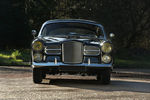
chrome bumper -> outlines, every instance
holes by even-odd
[[[59,62],[57,64],[48,62],[47,63],[43,62],[45,63],[40,63],[32,62],[32,68],[36,68],[45,67],[52,67],[50,66],[54,67],[58,67],[69,66],[78,66],[83,67],[81,66],[85,67],[96,68],[113,68],[112,63],[110,64],[88,64],[84,63],[80,64],[66,64]]]

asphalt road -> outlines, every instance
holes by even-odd
[[[44,80],[42,84],[34,84],[32,81],[32,77],[31,70],[30,68],[22,67],[24,68],[16,67],[2,67],[1,65],[0,70],[0,100],[98,100],[102,99],[111,100],[150,100],[150,79],[139,78],[119,77],[113,77],[110,85],[102,85],[98,83],[95,79],[95,77],[82,76],[68,75],[58,76],[60,75],[52,76],[47,76],[45,80]]]

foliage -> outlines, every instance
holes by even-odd
[[[97,21],[104,25],[108,33],[112,32],[116,33],[116,37],[114,40],[115,46],[116,44],[116,49],[123,48],[139,48],[150,49],[150,39],[149,41],[150,35],[149,36],[150,28],[149,30],[150,24],[150,9],[149,4],[150,6],[150,1],[148,0],[49,0],[51,1],[45,0],[27,0],[26,3],[26,14],[28,15],[30,27],[31,25],[33,29],[39,29],[43,22],[50,19],[56,19],[60,18],[64,19],[69,18],[86,19],[93,20]]]
[[[115,67],[120,68],[150,68],[149,65],[150,67],[150,61],[149,63],[150,55],[149,57],[150,53],[150,52],[145,50],[137,49],[139,50],[135,49],[122,49],[118,50],[115,54]]]
[[[26,49],[28,50],[6,50],[4,51],[0,50],[0,62],[1,60],[0,65],[29,65],[30,63],[30,57],[31,59],[30,54],[30,50]]]
[[[15,59],[20,57],[21,55],[21,53],[17,50],[13,52],[12,51],[11,57]]]
[[[150,28],[150,9],[149,4],[150,6],[150,0],[1,0],[0,7],[1,7],[0,12],[1,12],[0,16],[2,20],[1,19],[0,28],[1,33],[0,40],[0,46],[4,48],[28,48],[30,47],[31,39],[32,41],[31,29],[35,29],[39,31],[40,28],[43,22],[47,20],[56,19],[63,19],[70,18],[95,20],[105,26],[107,33],[112,32],[113,32],[117,35],[113,41],[115,43],[115,47],[116,49],[125,48],[142,48],[148,50],[150,50],[150,34],[149,36]]]

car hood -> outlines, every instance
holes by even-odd
[[[59,42],[70,41],[71,40],[75,41],[79,41],[88,43],[93,44],[100,44],[103,40],[104,42],[104,39],[94,38],[71,38],[57,37],[42,37],[43,38],[41,39],[47,43]]]

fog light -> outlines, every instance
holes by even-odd
[[[111,61],[111,56],[109,55],[103,55],[102,57],[102,61],[105,63],[110,63]]]
[[[34,54],[34,61],[38,62],[42,61],[42,54]]]

